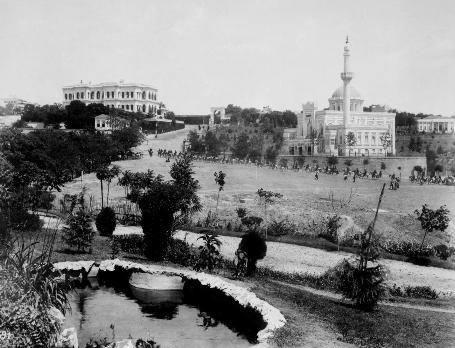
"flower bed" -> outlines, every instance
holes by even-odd
[[[118,271],[122,272],[129,271],[133,271],[180,276],[186,280],[196,281],[204,287],[215,289],[236,301],[240,305],[245,308],[251,308],[259,313],[266,324],[265,328],[257,333],[257,340],[259,344],[265,344],[267,340],[272,336],[275,330],[285,325],[286,321],[280,311],[266,302],[258,298],[255,294],[244,288],[233,284],[222,279],[216,276],[194,271],[158,265],[147,265],[116,259],[114,260],[106,260],[101,262],[99,268],[100,272],[111,272]],[[79,268],[81,272],[86,269],[90,261],[81,261],[77,262],[66,262],[58,263],[54,265],[57,269],[64,271],[66,270],[73,271]],[[95,263],[91,261],[91,266]]]

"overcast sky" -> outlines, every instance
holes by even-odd
[[[249,106],[260,107],[268,105],[275,109],[299,110],[303,102],[314,100],[321,108],[328,107],[327,99],[340,84],[345,35],[349,34],[351,45],[351,66],[355,76],[352,82],[364,97],[366,105],[373,103],[386,104],[401,110],[449,115],[455,114],[455,0],[334,1],[268,0],[155,1],[79,0],[75,1],[49,0],[0,0],[0,98],[13,95],[42,104],[62,101],[61,87],[82,80],[94,83],[121,80],[149,84],[159,89],[159,96],[169,108],[177,113],[208,114],[210,106],[222,106],[232,103],[245,107]]]

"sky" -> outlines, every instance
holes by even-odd
[[[211,106],[224,106],[230,103],[244,107],[270,107],[277,110],[300,110],[302,102],[315,101],[320,108],[325,108],[333,91],[342,84],[343,50],[346,34],[351,42],[351,68],[355,75],[352,83],[365,99],[365,105],[385,104],[403,111],[455,115],[455,0],[346,0],[342,1],[308,0],[162,0],[76,0],[0,0],[0,97],[16,96],[41,104],[62,102],[62,86],[84,81],[93,83],[122,80],[152,85],[159,90],[159,98],[177,114],[209,114]]]

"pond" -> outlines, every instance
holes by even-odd
[[[72,310],[66,314],[65,328],[76,327],[80,347],[84,348],[91,338],[98,339],[106,338],[110,341],[128,338],[135,338],[152,339],[163,348],[168,347],[250,347],[256,338],[254,334],[232,324],[236,319],[226,317],[226,311],[221,308],[217,311],[211,303],[204,304],[199,301],[194,302],[194,295],[189,295],[183,290],[161,290],[153,292],[128,286],[121,286],[95,281],[84,286],[80,286],[70,293],[70,301]]]

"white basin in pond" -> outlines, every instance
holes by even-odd
[[[181,276],[169,276],[161,274],[139,273],[140,272],[131,274],[129,282],[133,296],[143,303],[160,303],[164,302],[177,303],[183,303],[183,284]]]
[[[181,276],[171,276],[160,274],[143,273],[139,272],[134,272],[131,276],[129,280],[129,284],[134,287],[142,289],[157,290],[183,290],[183,284]]]

